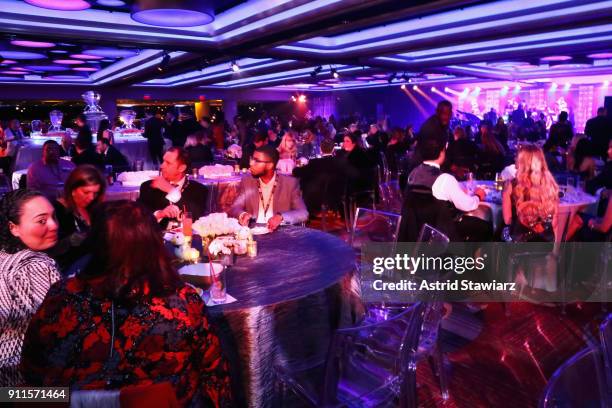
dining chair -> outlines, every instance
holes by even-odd
[[[290,392],[303,403],[315,407],[392,407],[417,408],[416,381],[416,367],[424,317],[431,306],[424,303],[415,303],[386,319],[336,331],[331,342],[327,359],[323,364],[288,368],[279,366],[275,368],[277,391],[277,406],[287,406],[286,399]]]
[[[603,368],[606,387],[605,388],[605,396],[608,406],[612,406],[612,314],[609,314],[600,326],[600,335],[601,347],[603,355]]]
[[[401,215],[393,213],[372,209],[357,207],[352,227],[349,244],[356,250],[360,250],[363,245],[367,243],[378,242],[395,244],[398,240],[399,229],[401,224]]]

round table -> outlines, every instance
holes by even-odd
[[[559,205],[558,222],[554,233],[558,237],[562,237],[567,227],[569,220],[578,212],[589,206],[594,206],[597,202],[597,198],[588,194],[582,190],[576,189],[570,194],[565,194],[560,200]],[[479,180],[474,183],[479,187],[484,188],[487,193],[485,201],[480,203],[480,207],[491,209],[493,226],[494,232],[503,222],[501,192],[495,192],[495,182],[488,180]],[[484,219],[482,212],[475,211],[469,214]]]
[[[271,405],[274,392],[274,365],[289,366],[314,360],[321,361],[325,359],[331,337],[335,329],[352,323],[352,307],[356,294],[351,288],[355,261],[354,251],[340,239],[324,232],[300,227],[282,227],[273,233],[255,237],[258,244],[258,256],[254,258],[238,257],[236,263],[226,271],[228,293],[238,300],[234,303],[214,306],[207,309],[211,320],[215,325],[231,367],[231,373],[236,405],[258,407]]]

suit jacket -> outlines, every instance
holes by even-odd
[[[333,208],[339,208],[342,195],[345,189],[346,177],[339,158],[328,156],[320,158],[312,159],[306,166],[293,168],[293,175],[299,179],[304,198],[309,212],[320,211],[321,205],[325,202]]]
[[[103,158],[97,153],[93,147],[91,147],[79,153],[76,153],[72,158],[72,162],[77,166],[85,164],[93,165],[99,169],[103,170],[104,166],[103,162]]]
[[[148,140],[149,145],[159,146],[158,145],[164,146],[162,134],[162,129],[164,126],[164,122],[160,119],[156,117],[152,117],[145,121],[144,132],[143,136]]]
[[[124,155],[116,148],[110,145],[106,153],[101,155],[104,165],[112,165],[115,172],[129,171],[130,167],[128,162]]]
[[[290,176],[281,175],[277,173],[278,184],[274,192],[273,201],[273,207],[274,213],[281,213],[283,217],[283,223],[293,224],[304,222],[308,219],[308,212],[302,198],[302,194],[298,184],[298,180]],[[237,218],[241,213],[246,211],[256,218],[258,216],[260,200],[258,189],[258,180],[249,175],[242,178],[239,187],[239,194],[230,209],[229,215]]]
[[[181,195],[181,199],[175,204],[181,209],[186,205],[187,211],[191,211],[194,221],[203,216],[208,212],[209,205],[208,198],[208,188],[197,182],[186,180]],[[152,187],[152,179],[141,184],[139,197],[138,201],[145,205],[153,212],[161,210],[171,204],[165,197],[168,194]],[[163,228],[168,224],[169,219],[166,218],[159,221]]]

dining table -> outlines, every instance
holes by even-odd
[[[255,236],[258,247],[257,257],[239,256],[225,271],[228,297],[236,298],[234,302],[209,306],[207,310],[212,326],[220,339],[223,351],[229,363],[234,397],[234,406],[268,407],[273,405],[275,392],[275,367],[279,366],[288,369],[313,361],[324,362],[332,336],[337,328],[353,324],[356,307],[359,299],[355,271],[355,254],[352,248],[339,238],[321,231],[295,226],[282,226],[277,231]]]
[[[563,237],[567,230],[568,225],[573,216],[581,211],[595,214],[598,198],[587,193],[580,188],[561,186],[562,192],[559,203],[558,221],[555,230],[556,237]],[[473,216],[492,222],[494,232],[503,225],[502,200],[502,192],[496,189],[496,182],[491,180],[474,180],[475,186],[483,189],[486,194],[485,200],[481,202],[478,209],[466,214]],[[467,185],[465,182],[461,184],[467,189]]]

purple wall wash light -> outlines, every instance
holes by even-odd
[[[56,10],[69,11],[73,11],[84,10],[90,8],[91,6],[87,1],[81,0],[25,0],[25,2],[31,5],[43,8]]]
[[[69,56],[73,59],[92,60],[98,60],[104,58],[101,56],[85,54],[73,54]]]
[[[193,27],[208,24],[214,21],[214,12],[211,1],[205,0],[137,0],[134,5],[131,17],[137,22],[149,25],[165,27]]]
[[[77,67],[72,69],[75,71],[84,72],[93,72],[98,71],[98,68],[92,67]]]
[[[57,60],[52,61],[57,64],[68,65],[76,65],[83,64],[84,62],[84,61],[69,59],[61,59]]]
[[[65,71],[69,69],[68,67],[55,65],[28,65],[30,66],[25,66],[25,68],[34,71],[54,72],[61,71]]]

